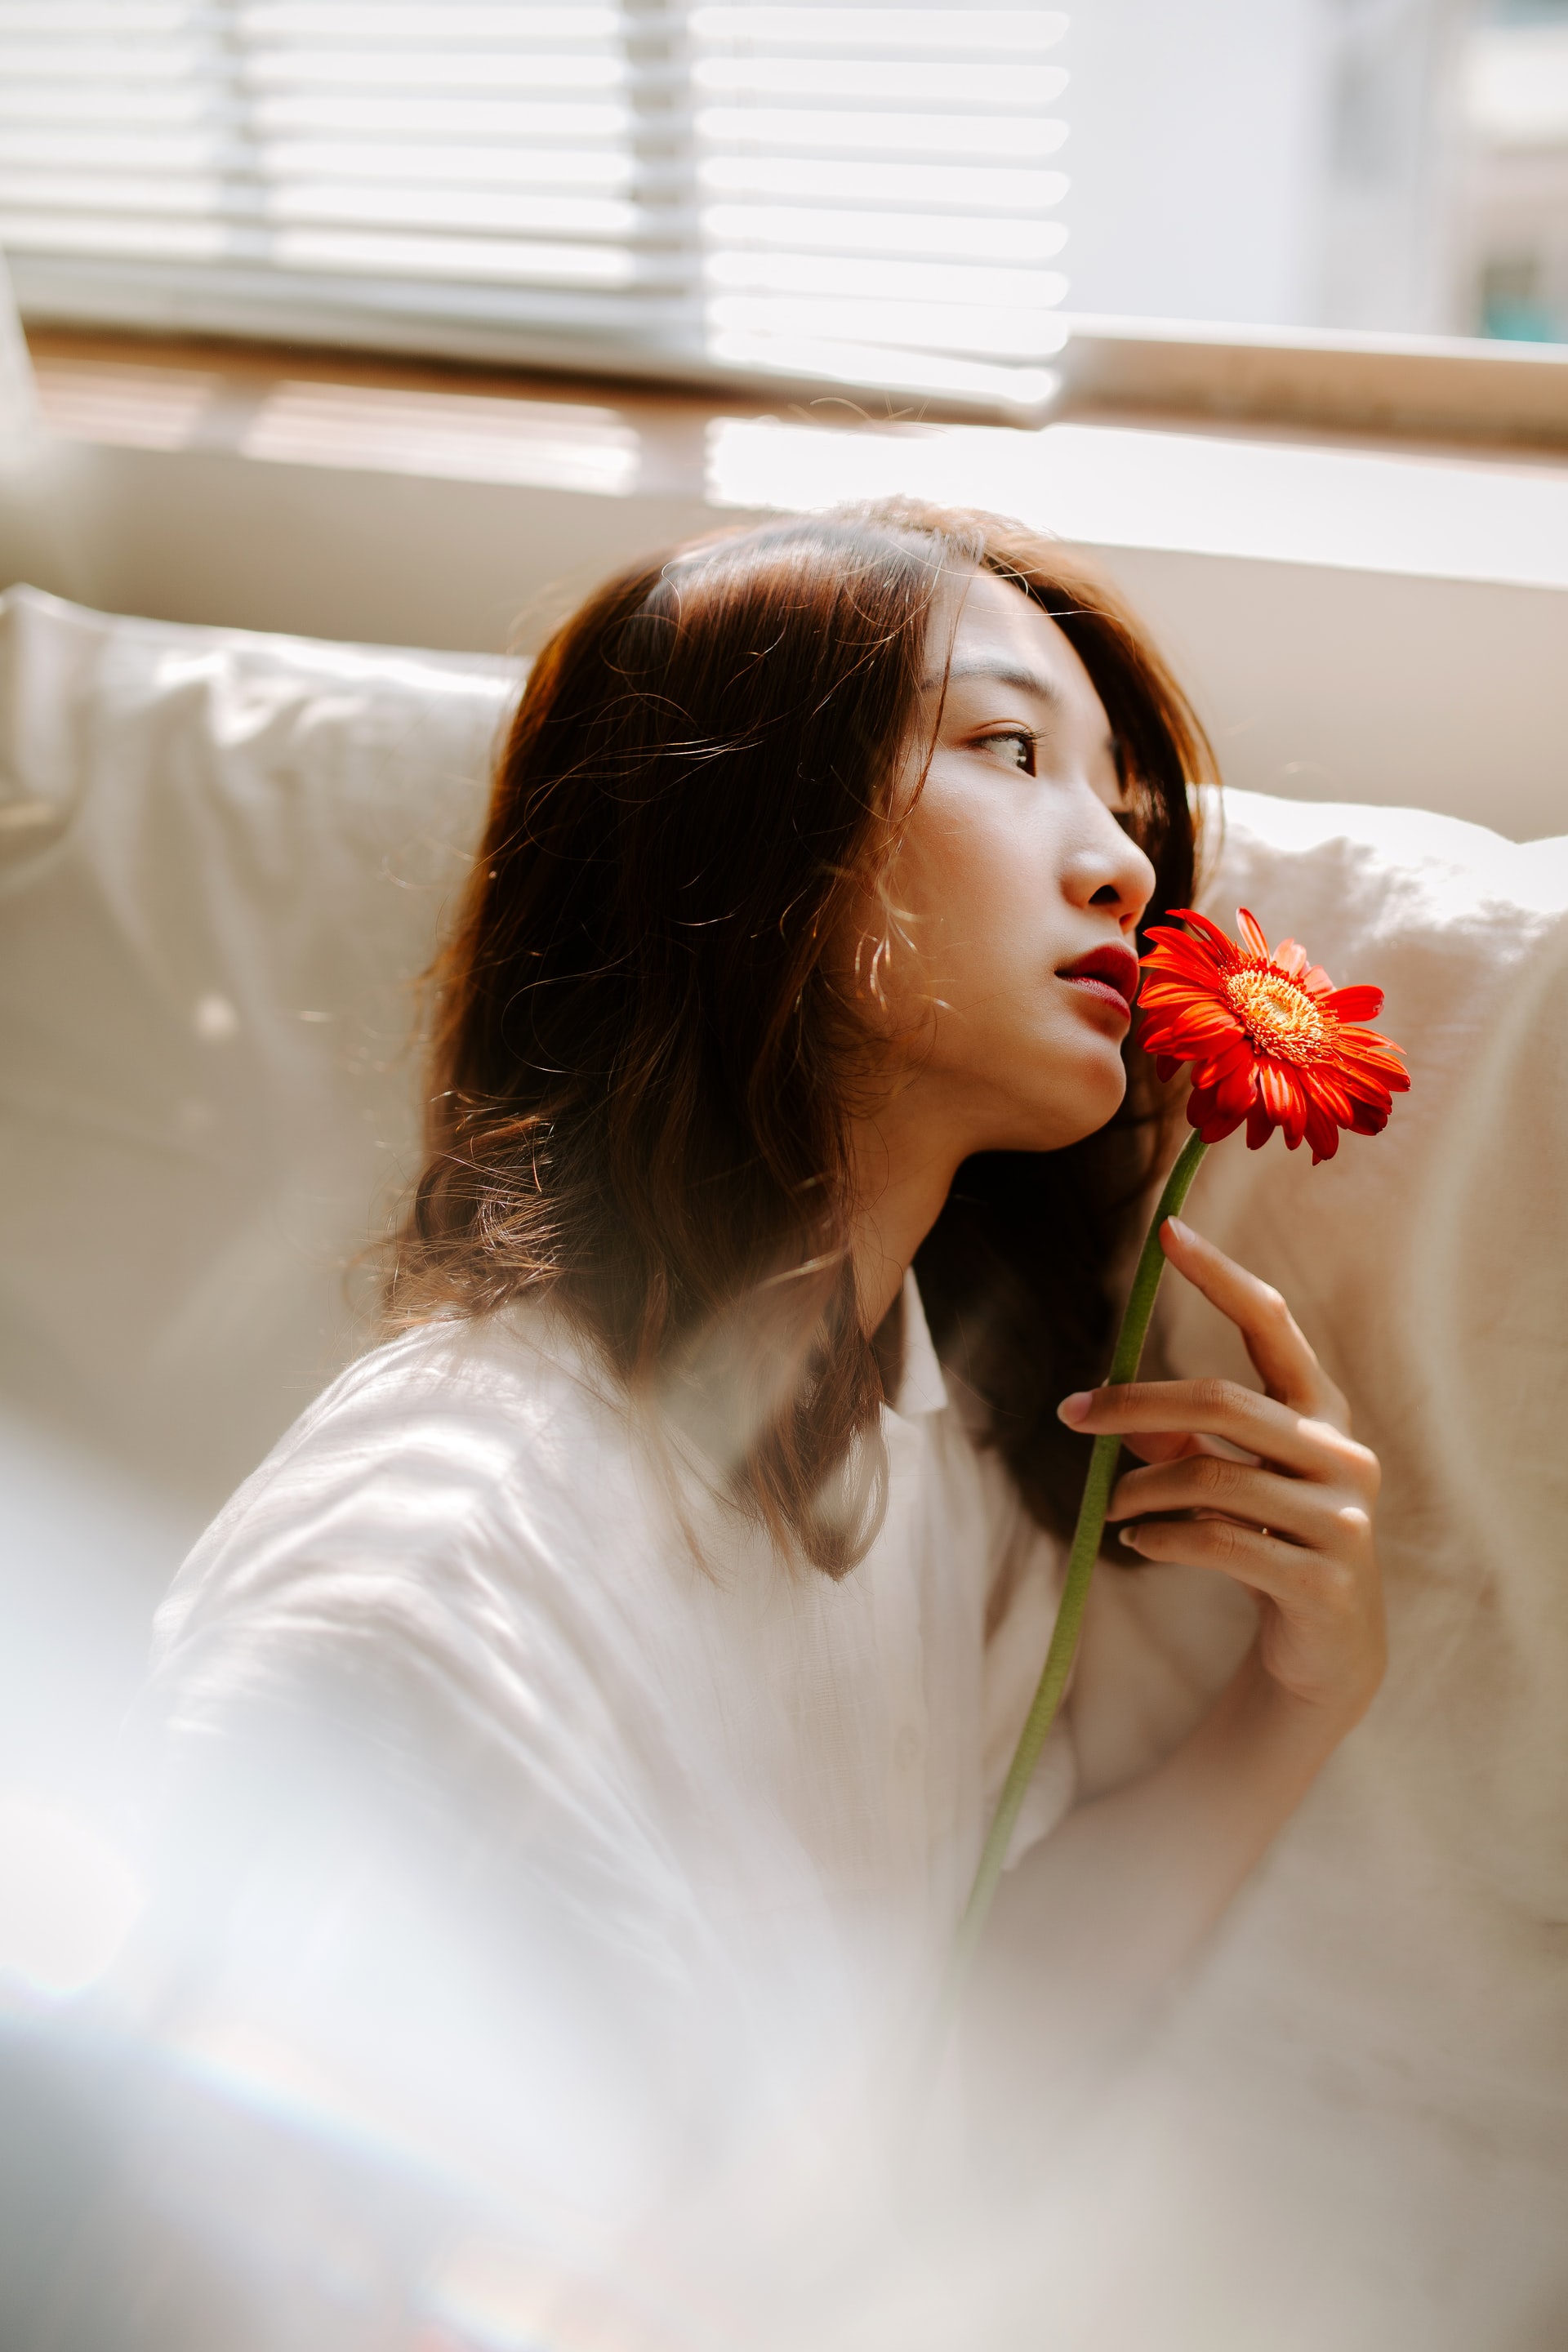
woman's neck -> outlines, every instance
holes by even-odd
[[[899,1294],[908,1267],[940,1214],[962,1156],[920,1101],[920,1089],[912,1087],[884,1105],[876,1116],[853,1122],[848,1135],[858,1204],[854,1218],[852,1246],[858,1293],[866,1329],[875,1331]]]

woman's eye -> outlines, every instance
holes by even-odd
[[[1033,775],[1035,772],[1035,736],[1024,729],[995,733],[981,739],[981,748],[994,749],[1008,764],[1027,774]]]

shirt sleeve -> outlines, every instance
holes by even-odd
[[[431,2166],[476,2162],[505,2179],[528,2210],[582,2210],[614,2241],[762,2134],[773,2084],[717,1908],[670,1835],[674,1765],[658,1741],[658,1697],[635,1623],[552,1533],[539,1475],[520,1477],[518,1507],[503,1524],[490,1506],[504,1430],[436,1402],[382,1431],[369,1410],[342,1419],[258,1483],[203,1545],[171,1603],[130,1753],[149,1904],[120,1986],[128,2024],[148,2023],[237,2080],[283,2083],[336,2129],[390,2134]]]

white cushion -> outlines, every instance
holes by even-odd
[[[1232,1137],[1205,1160],[1185,1216],[1285,1293],[1384,1465],[1379,1541],[1388,1590],[1392,1656],[1386,1686],[1236,1906],[1120,2111],[1114,2241],[1141,2260],[1090,2274],[1111,2249],[1082,2242],[1092,2341],[1182,2351],[1283,2343],[1440,2347],[1546,2343],[1565,2307],[1561,2214],[1568,2209],[1568,2049],[1564,2037],[1568,1748],[1568,840],[1516,845],[1457,820],[1401,809],[1298,803],[1234,793],[1201,904],[1233,933],[1238,904],[1252,908],[1272,940],[1293,933],[1340,982],[1373,982],[1388,992],[1380,1027],[1406,1048],[1414,1082],[1380,1138],[1346,1137],[1331,1163]],[[1098,1577],[1077,1722],[1085,1773],[1109,1786],[1173,1741],[1251,1633],[1248,1606],[1217,1577],[1109,1569]],[[1233,1330],[1184,1284],[1167,1276],[1159,1334],[1171,1372],[1254,1378]]]
[[[503,662],[321,644],[103,616],[20,588],[0,600],[0,1786],[19,1777],[99,1803],[112,1782],[113,1726],[144,1664],[151,1609],[205,1520],[322,1384],[372,1334],[349,1298],[354,1255],[377,1231],[416,1157],[412,991],[481,809],[490,742],[516,681]]]
[[[367,1334],[343,1295],[351,1258],[377,1231],[416,1159],[414,989],[482,807],[486,762],[516,674],[500,661],[337,646],[98,615],[21,589],[0,607],[0,999],[6,1006],[0,1145],[7,1216],[0,1246],[0,1339],[7,1384],[81,1434],[213,1509]]]

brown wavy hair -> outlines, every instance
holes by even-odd
[[[826,950],[895,847],[894,779],[912,738],[931,609],[945,577],[981,567],[1011,582],[1060,625],[1081,658],[1111,720],[1132,829],[1159,877],[1146,922],[1192,896],[1194,845],[1188,785],[1213,768],[1198,721],[1143,634],[1110,593],[1048,541],[1001,518],[897,503],[764,522],[640,563],[603,585],[539,653],[499,759],[486,831],[455,926],[435,968],[426,1164],[394,1243],[384,1303],[390,1326],[548,1298],[637,1397],[656,1399],[701,1441],[734,1497],[780,1545],[837,1577],[861,1557],[878,1521],[885,1471],[878,1430],[889,1337],[862,1328],[851,1269],[847,1113],[855,1080],[856,1023]],[[1052,1528],[1071,1525],[1086,1444],[1055,1418],[1058,1398],[1101,1375],[1111,1330],[1108,1276],[1160,1146],[1152,1077],[1133,1048],[1128,1100],[1106,1129],[1054,1154],[990,1153],[967,1160],[915,1266],[938,1350],[972,1387],[1031,1510]]]

